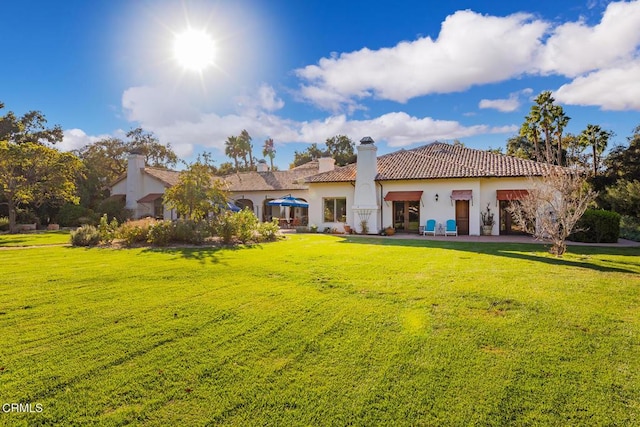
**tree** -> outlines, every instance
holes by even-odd
[[[535,158],[535,154],[536,150],[534,144],[530,139],[525,136],[520,135],[516,135],[508,139],[506,147],[507,151],[506,153],[507,155],[525,159],[533,160]]]
[[[517,203],[513,203],[509,209],[515,220],[528,233],[532,234],[536,239],[551,242],[550,252],[559,257],[566,252],[566,238],[575,231],[576,224],[596,197],[596,193],[592,190],[580,172],[563,168],[554,167],[548,169],[542,179],[532,179],[527,195]]]
[[[627,138],[630,144],[626,147],[621,145],[614,147],[604,161],[606,168],[606,174],[612,184],[619,179],[630,181],[640,178],[640,125],[633,130],[633,135]]]
[[[227,191],[224,190],[222,181],[213,177],[215,170],[211,164],[210,155],[206,153],[197,158],[196,162],[190,164],[186,170],[180,172],[178,183],[165,191],[164,200],[168,207],[177,210],[179,214],[183,215],[190,219],[201,219],[205,217],[210,213],[216,213],[227,203],[228,197]]]
[[[171,147],[171,143],[162,144],[152,132],[148,132],[139,127],[129,131],[126,135],[130,140],[125,144],[127,149],[127,154],[135,150],[137,152],[145,156],[145,164],[152,167],[166,168],[176,165],[178,160],[177,156]]]
[[[30,111],[18,118],[13,112],[9,111],[6,115],[0,117],[0,141],[8,141],[17,144],[28,143],[26,142],[39,143],[45,141],[54,144],[63,140],[63,132],[59,124],[49,129],[45,126],[47,121],[44,115],[38,111]],[[0,102],[0,109],[4,109],[4,104]]]
[[[622,215],[640,217],[640,181],[636,180],[630,181],[625,179],[621,179],[614,185],[607,188],[603,197],[614,211]]]
[[[354,150],[355,144],[350,138],[344,135],[337,135],[326,140],[327,152],[329,156],[334,158],[337,166],[342,166],[356,162],[356,155]]]
[[[238,172],[239,170],[238,158],[241,156],[241,148],[239,140],[237,136],[229,136],[225,144],[225,154],[233,160],[235,165],[235,172]]]
[[[10,228],[10,232],[16,233],[16,210],[21,205],[28,205],[38,208],[46,203],[58,206],[66,202],[78,203],[75,182],[82,169],[82,164],[78,158],[70,153],[64,153],[39,143],[31,142],[24,142],[18,143],[6,141],[0,141],[0,194],[5,198],[8,205]]]
[[[579,135],[579,140],[584,146],[588,146],[592,148],[592,159],[593,175],[594,177],[598,175],[598,170],[600,167],[600,159],[602,154],[606,148],[609,140],[613,134],[611,131],[605,131],[598,125],[588,124],[586,129]]]
[[[527,158],[552,164],[562,165],[562,132],[569,122],[570,118],[564,114],[563,108],[561,106],[554,104],[555,100],[551,95],[551,91],[543,91],[534,100],[536,104],[532,106],[529,115],[525,116],[525,121],[521,127],[520,135],[530,141],[532,146],[532,151],[526,153]],[[544,152],[540,143],[544,141]]]
[[[290,167],[296,167],[322,157],[326,155],[327,153],[321,149],[317,143],[312,143],[307,149],[301,152],[294,151],[294,160]]]
[[[264,143],[262,154],[270,159],[270,165],[272,172],[274,169],[273,160],[275,156],[276,152],[273,139],[271,138],[267,138]]]
[[[254,169],[253,153],[252,152],[253,147],[251,143],[252,139],[248,132],[244,128],[238,138],[242,154],[244,158],[245,162],[245,168],[250,168],[250,171]],[[247,163],[247,155],[249,160]]]

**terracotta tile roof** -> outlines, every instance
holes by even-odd
[[[376,181],[451,178],[486,177],[507,177],[540,176],[549,165],[500,154],[437,142],[409,150],[402,150],[377,157],[377,164],[378,172],[376,176]],[[355,181],[356,173],[356,164],[351,164],[331,171],[311,176],[305,180],[310,183],[327,182],[342,182]]]
[[[308,187],[304,180],[307,177],[318,173],[318,161],[312,161],[305,164],[289,170],[283,171],[255,172],[244,172],[225,176],[224,179],[227,184],[229,191],[237,192],[258,191],[283,190],[288,190],[307,189]]]
[[[179,179],[180,172],[172,170],[150,167],[145,167],[144,172],[149,175],[159,180],[165,184],[165,186],[169,187],[177,184]]]

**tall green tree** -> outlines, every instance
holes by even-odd
[[[268,157],[270,160],[270,165],[272,172],[274,169],[273,160],[275,156],[276,152],[273,139],[271,138],[267,138],[264,143],[262,152],[263,156]]]
[[[326,140],[327,152],[329,156],[334,158],[337,166],[342,166],[356,162],[355,144],[348,136],[342,135],[337,135]]]
[[[235,172],[239,172],[239,157],[241,156],[242,150],[238,136],[229,136],[225,143],[225,154],[229,157],[234,161],[235,168]]]
[[[303,151],[299,152],[294,150],[294,160],[290,166],[291,168],[296,167],[327,155],[326,150],[322,150],[317,143],[313,143]]]
[[[0,117],[0,141],[8,141],[17,144],[29,142],[35,143],[46,142],[54,144],[63,140],[63,132],[59,124],[52,127],[46,127],[47,120],[41,112],[37,111],[29,111],[20,117],[16,116],[14,112],[10,111],[8,113]],[[4,104],[0,102],[0,109],[4,109]]]
[[[164,201],[169,208],[177,210],[179,214],[185,216],[190,219],[201,219],[206,217],[210,213],[216,213],[225,205],[228,199],[228,193],[224,188],[223,181],[214,177],[215,170],[208,154],[198,156],[196,161],[188,166],[185,170],[180,172],[179,180],[177,184],[166,190],[164,197]]]
[[[0,193],[4,198],[8,206],[10,227],[10,232],[16,233],[16,211],[19,206],[27,205],[37,209],[46,203],[52,206],[59,206],[66,202],[77,203],[79,199],[76,194],[76,181],[82,170],[82,163],[77,157],[70,153],[64,153],[40,143],[30,142],[24,142],[18,143],[6,141],[0,141]]]
[[[533,149],[532,152],[520,154],[526,155],[529,159],[562,165],[562,134],[570,119],[564,112],[562,107],[555,104],[555,100],[551,95],[551,91],[543,91],[535,98],[535,102],[520,129],[520,135],[530,141]]]
[[[601,157],[608,144],[609,139],[613,136],[613,132],[604,130],[598,125],[588,124],[586,129],[582,131],[579,137],[582,144],[592,148],[592,165],[593,177],[597,176],[601,165]]]
[[[254,170],[253,152],[252,151],[253,147],[252,143],[252,139],[248,132],[244,128],[238,137],[241,149],[242,154],[245,162],[245,168],[249,168],[250,170]],[[246,160],[248,156],[248,161]]]
[[[628,142],[628,146],[619,145],[611,149],[608,155],[604,160],[606,168],[606,174],[612,183],[620,179],[631,181],[640,177],[640,126],[637,126],[630,137],[627,137]]]

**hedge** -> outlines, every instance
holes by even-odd
[[[620,215],[615,212],[602,210],[588,209],[576,225],[578,231],[569,236],[569,240],[578,242],[597,243],[616,243],[620,235]]]

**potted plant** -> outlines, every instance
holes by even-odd
[[[351,228],[348,224],[344,224],[344,231],[346,234],[350,234],[352,233],[352,229]]]
[[[395,229],[391,226],[387,226],[384,230],[385,235],[390,236],[394,235],[395,233]]]
[[[482,235],[491,235],[493,227],[495,223],[494,216],[490,209],[490,204],[487,204],[486,212],[481,212],[482,231]]]

